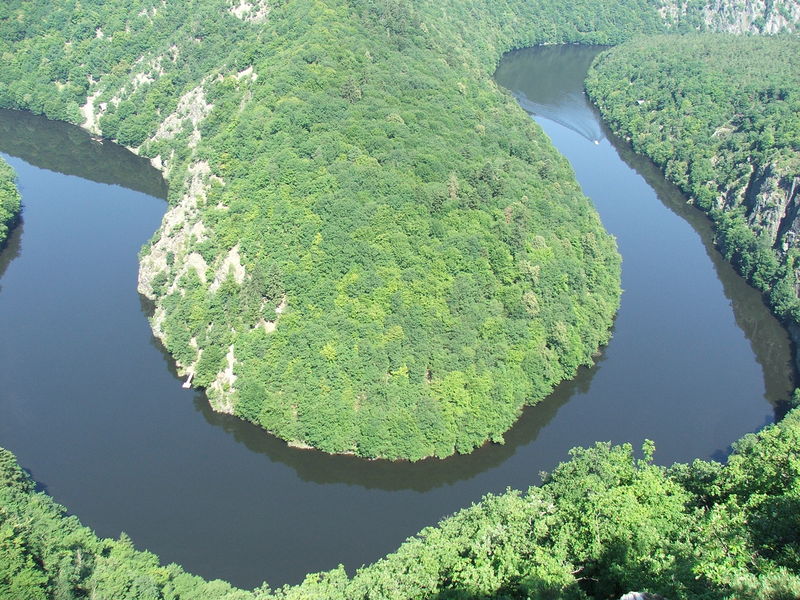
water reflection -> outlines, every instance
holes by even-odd
[[[764,374],[764,397],[774,408],[773,419],[780,419],[788,408],[788,395],[795,385],[796,371],[787,334],[768,310],[760,293],[747,284],[713,245],[714,236],[712,224],[705,214],[687,202],[687,198],[676,186],[666,180],[656,165],[634,152],[630,144],[614,135],[602,121],[599,113],[583,91],[583,80],[591,62],[606,47],[598,46],[561,46],[526,49],[507,54],[496,72],[496,79],[509,89],[525,110],[535,117],[549,120],[575,132],[594,143],[607,139],[623,162],[647,183],[664,206],[689,224],[699,234],[699,238],[722,286],[725,297],[729,300],[737,326],[743,331]],[[726,452],[718,450],[713,453],[715,457],[728,456]]]
[[[508,54],[503,60],[496,74],[497,80],[505,82],[526,82],[507,89],[527,112],[549,119],[577,133],[589,141],[598,144],[605,138],[605,130],[591,110],[587,111],[587,102],[583,87],[584,78],[591,62],[602,48],[597,46],[560,46],[547,48],[548,52],[538,54],[534,62],[525,50]]]
[[[210,407],[204,394],[198,393],[194,400],[195,407],[210,425],[222,428],[251,451],[266,455],[274,462],[280,462],[294,469],[302,480],[319,484],[342,483],[387,491],[410,490],[424,492],[472,478],[483,472],[496,468],[515,454],[519,449],[535,442],[540,432],[549,425],[561,407],[577,394],[587,394],[592,379],[600,368],[599,363],[591,368],[581,368],[574,379],[563,383],[543,402],[527,409],[513,429],[506,434],[504,444],[488,444],[466,456],[454,456],[444,460],[428,459],[414,463],[404,461],[394,462],[379,460],[368,461],[350,456],[325,454],[314,450],[298,450],[290,447],[284,442],[234,417],[214,412]]]
[[[786,413],[788,406],[788,394],[794,387],[797,376],[790,343],[784,329],[769,311],[761,294],[740,277],[715,247],[712,223],[705,214],[687,202],[687,197],[676,186],[665,180],[656,165],[636,154],[628,142],[617,137],[603,124],[604,134],[610,139],[623,161],[638,173],[656,192],[659,198],[667,208],[690,224],[700,235],[700,239],[722,285],[725,296],[729,301],[737,325],[746,336],[756,360],[763,370],[765,391],[763,396],[775,407],[774,420],[780,420]],[[757,429],[767,425],[768,421],[761,424]]]
[[[24,218],[20,217],[7,237],[4,244],[0,247],[0,291],[2,291],[2,278],[12,261],[20,256],[21,252],[21,241],[23,236],[24,226]]]
[[[38,167],[63,174],[76,176],[100,183],[114,184],[159,198],[166,199],[167,187],[159,171],[151,167],[148,161],[115,144],[98,140],[80,128],[67,123],[46,120],[39,116],[25,112],[0,109],[0,151],[19,158]]]
[[[596,357],[595,366],[581,367],[574,378],[559,385],[549,397],[535,406],[526,408],[517,424],[505,436],[505,444],[488,443],[469,455],[458,455],[442,460],[432,458],[414,463],[404,461],[366,460],[346,455],[330,455],[319,451],[292,448],[285,441],[268,434],[261,428],[233,416],[216,412],[212,409],[204,392],[196,391],[193,398],[194,410],[203,416],[206,423],[223,430],[251,452],[263,455],[271,462],[283,464],[293,469],[302,481],[320,484],[344,484],[385,491],[409,490],[423,492],[471,478],[502,464],[520,449],[534,442],[541,430],[551,422],[561,407],[578,394],[585,394],[589,391],[592,379],[600,370],[605,356],[600,352]],[[171,357],[159,339],[152,335],[151,343],[161,354],[177,384],[180,380]],[[154,307],[151,301],[140,295],[142,313],[152,315]]]

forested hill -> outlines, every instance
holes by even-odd
[[[525,42],[579,39],[609,42],[623,37],[618,19],[630,29],[644,28],[641,6],[584,8],[573,19],[541,31],[512,4],[313,2],[309,0],[255,5],[248,10],[209,0],[190,3],[97,4],[92,12],[67,3],[7,3],[3,27],[6,50],[16,58],[3,66],[3,103],[79,120],[77,107],[88,91],[87,124],[163,163],[172,183],[172,207],[142,263],[141,289],[157,301],[153,326],[194,384],[207,387],[215,407],[250,419],[282,437],[334,452],[409,458],[465,452],[489,438],[499,440],[525,403],[538,401],[604,344],[618,300],[618,259],[613,244],[575,184],[570,169],[518,108],[489,81],[488,65],[513,39],[498,28],[500,18],[515,19],[513,31],[527,31]],[[481,40],[475,51],[464,45],[464,39]],[[657,14],[649,10],[649,28],[657,28]],[[549,21],[563,15],[552,2]],[[580,35],[574,22],[595,33]]]
[[[800,241],[800,43],[798,37],[766,38],[752,37],[734,38],[709,34],[681,38],[651,37],[619,46],[597,60],[587,81],[587,89],[613,130],[631,140],[634,149],[652,158],[714,221],[717,245],[743,276],[766,295],[775,313],[790,325],[800,323],[800,301],[797,296],[800,268],[797,263]]]
[[[0,157],[0,250],[4,247],[10,229],[17,220],[21,206],[20,196],[15,183],[15,174],[12,168]]]
[[[397,552],[349,577],[342,568],[323,574],[309,575],[302,584],[270,592],[266,585],[252,592],[237,590],[222,581],[205,582],[174,565],[160,566],[154,554],[136,551],[125,535],[118,540],[100,540],[43,493],[35,493],[34,485],[7,451],[0,449],[0,597],[28,600],[94,598],[121,600],[275,600],[538,599],[615,599],[632,589],[658,593],[671,600],[789,600],[800,597],[800,529],[798,499],[800,491],[800,416],[795,410],[782,421],[740,441],[727,465],[699,461],[666,469],[649,463],[652,447],[644,447],[644,458],[636,458],[629,446],[611,448],[604,444],[573,452],[573,457],[545,478],[543,486],[486,498],[404,543]]]

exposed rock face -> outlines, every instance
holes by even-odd
[[[187,173],[187,190],[179,202],[168,210],[164,217],[157,239],[151,245],[148,253],[141,258],[138,282],[138,291],[151,299],[159,295],[154,287],[158,277],[163,274],[172,273],[167,290],[174,291],[178,281],[190,268],[194,268],[201,280],[205,282],[208,266],[202,256],[192,250],[195,241],[202,241],[205,235],[205,226],[199,218],[198,202],[204,201],[209,180],[210,168],[208,162],[200,161],[190,166]],[[156,334],[161,338],[160,332],[156,330]]]
[[[257,23],[265,22],[268,18],[271,8],[270,4],[265,0],[255,0],[251,3],[246,0],[234,0],[231,4],[229,12],[236,17],[242,20]]]
[[[206,103],[204,88],[202,84],[187,92],[181,97],[175,112],[166,117],[158,129],[152,140],[172,139],[189,125],[191,129],[188,144],[191,149],[196,148],[200,140],[199,124],[206,118],[213,108],[212,104]]]
[[[778,230],[776,238],[779,244],[779,248],[782,252],[786,252],[793,247],[797,247],[800,243],[800,219],[798,219],[800,211],[800,176],[791,177],[791,185],[787,185],[788,191],[786,195],[787,201],[784,213],[784,217]]]
[[[710,30],[728,33],[756,33],[774,34],[784,31],[796,31],[795,25],[800,19],[800,4],[794,0],[716,0],[703,8],[704,21]]]
[[[234,373],[234,368],[236,361],[234,350],[234,346],[230,344],[226,358],[226,367],[218,373],[215,379],[208,388],[207,393],[211,406],[218,412],[229,414],[234,414],[234,405],[233,401],[234,387],[237,377]]]
[[[800,241],[797,236],[800,231],[800,224],[798,220],[798,193],[800,186],[800,166],[796,165],[794,169],[784,164],[769,163],[754,170],[744,194],[744,202],[747,209],[748,222],[758,235],[766,239],[770,245],[780,252],[784,253],[793,247],[797,246]]]
[[[241,263],[241,258],[239,252],[239,247],[237,243],[228,253],[219,268],[216,272],[214,280],[209,287],[209,292],[214,292],[218,290],[222,283],[231,274],[235,282],[240,285],[243,283],[245,276],[245,270]]]
[[[767,164],[751,165],[749,177],[741,180],[739,184],[721,191],[715,203],[715,209],[728,210],[743,205],[748,223],[755,233],[781,254],[800,244],[800,223],[798,217],[800,206],[800,157],[776,157]]]
[[[101,133],[99,128],[95,103],[101,92],[98,90],[87,97],[86,102],[80,109],[84,119],[83,127],[90,132],[96,134]]]
[[[659,12],[666,21],[675,25],[688,19],[698,10],[699,24],[709,31],[738,34],[775,34],[784,31],[797,32],[800,19],[800,4],[795,0],[714,0],[699,8],[690,6],[692,3],[685,0],[664,2]]]

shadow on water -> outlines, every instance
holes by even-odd
[[[48,486],[42,481],[36,479],[36,478],[31,470],[27,468],[22,469],[34,484],[34,491],[38,493],[42,493],[49,494]]]
[[[24,217],[20,216],[14,225],[4,244],[0,249],[0,291],[2,291],[2,278],[12,261],[21,255],[22,241],[24,226]]]
[[[553,419],[561,407],[578,394],[587,394],[593,378],[599,371],[605,356],[601,353],[595,357],[595,364],[591,367],[580,367],[575,377],[560,384],[546,399],[534,406],[526,407],[516,425],[505,434],[505,444],[488,443],[468,455],[457,455],[443,460],[432,458],[413,463],[406,461],[369,460],[347,455],[330,455],[317,450],[292,448],[284,441],[266,432],[262,428],[233,416],[213,411],[204,391],[197,391],[193,399],[194,408],[209,425],[222,429],[250,451],[265,456],[272,462],[281,463],[293,469],[302,481],[324,484],[345,484],[386,491],[410,490],[423,492],[472,478],[503,463],[521,448],[534,442],[540,433]],[[180,379],[173,359],[160,340],[153,335],[150,342],[162,355],[177,383]],[[153,313],[154,305],[147,297],[140,296],[142,312],[150,317]]]
[[[322,484],[342,483],[387,491],[412,490],[419,492],[426,492],[439,487],[470,479],[505,462],[521,448],[534,442],[542,430],[550,424],[560,408],[578,393],[586,393],[599,367],[598,363],[592,368],[582,367],[574,379],[564,382],[547,398],[535,406],[526,408],[516,425],[505,434],[505,444],[487,444],[468,455],[458,455],[443,460],[432,458],[413,463],[405,461],[366,460],[351,456],[326,454],[313,450],[300,450],[289,447],[285,442],[271,435],[265,435],[264,431],[235,417],[214,412],[203,393],[198,393],[194,398],[195,407],[210,425],[222,428],[251,451],[268,456],[271,461],[282,463],[294,469],[302,480]]]
[[[113,184],[163,199],[167,198],[167,187],[159,171],[152,167],[147,160],[114,143],[98,140],[79,127],[64,122],[48,121],[40,116],[25,112],[0,109],[0,151],[18,157],[35,166],[67,175],[72,175],[100,183]]]
[[[714,244],[713,224],[705,214],[690,203],[688,198],[678,187],[666,180],[658,167],[648,159],[636,153],[628,142],[617,137],[603,124],[603,133],[617,151],[621,159],[653,188],[665,207],[690,224],[697,233],[722,285],[725,296],[730,302],[735,321],[749,342],[755,359],[763,370],[765,390],[764,397],[774,406],[774,421],[780,420],[790,408],[787,394],[797,383],[797,374],[790,340],[780,323],[770,312],[761,293],[749,285],[724,258]],[[768,421],[753,430],[757,431],[767,425]],[[727,457],[730,451],[725,451],[722,458]],[[592,107],[599,121],[599,113]]]
[[[591,104],[583,90],[583,81],[593,59],[607,47],[597,46],[561,46],[524,49],[507,54],[494,75],[531,115],[552,121],[594,142],[607,139],[623,162],[640,176],[651,188],[664,206],[691,226],[697,233],[732,309],[735,321],[747,339],[764,375],[764,397],[773,407],[774,420],[782,418],[790,407],[788,395],[795,386],[797,378],[791,343],[785,330],[769,311],[761,294],[740,277],[714,246],[714,233],[712,223],[704,213],[689,203],[688,197],[676,186],[665,179],[660,169],[648,159],[636,153],[628,142],[615,136],[603,122],[598,110]],[[728,456],[721,450],[716,455]]]

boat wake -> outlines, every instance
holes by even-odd
[[[532,101],[520,92],[515,92],[514,96],[522,107],[530,114],[547,119],[563,126],[577,133],[597,146],[605,137],[594,114],[583,93],[570,93],[559,96],[556,103],[544,104]]]

